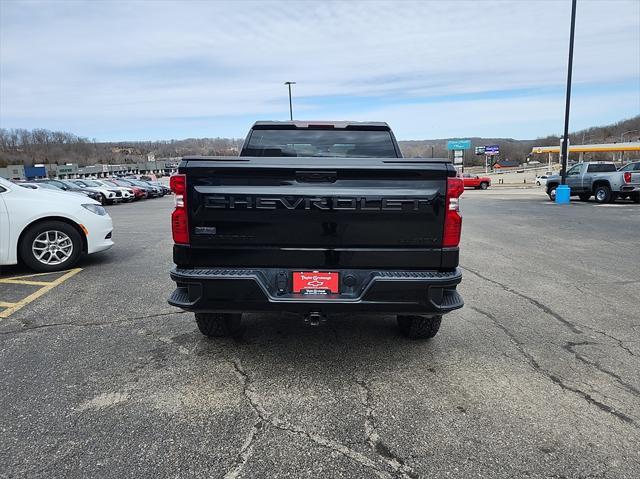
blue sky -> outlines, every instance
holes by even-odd
[[[287,80],[294,80],[294,114],[297,119],[389,121],[400,140],[474,136],[533,138],[562,131],[570,7],[570,0],[376,2],[156,1],[109,2],[0,0],[0,126],[4,128],[44,128],[64,130],[99,140],[134,140],[224,136],[243,137],[253,120],[288,118]],[[640,114],[640,0],[578,0],[571,130],[609,123]]]

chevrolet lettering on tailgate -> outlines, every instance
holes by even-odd
[[[353,210],[376,211],[401,211],[418,210],[430,207],[433,198],[394,198],[372,197],[294,197],[242,196],[208,196],[205,200],[205,207],[216,209],[259,209],[272,210],[276,209],[299,210],[309,210],[313,209],[326,210]]]

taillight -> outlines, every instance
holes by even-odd
[[[177,195],[184,195],[186,188],[186,176],[183,174],[178,174],[170,176],[170,187],[173,192]]]
[[[632,176],[631,172],[627,171],[623,173],[624,182],[627,183],[631,183],[631,176]]]
[[[445,216],[443,238],[443,247],[455,247],[459,245],[461,234],[462,222],[462,218],[459,207],[459,199],[464,191],[464,186],[462,178],[456,177],[449,177],[447,181],[447,191],[445,201]]]
[[[178,174],[170,177],[170,187],[174,194],[175,204],[175,208],[171,216],[172,234],[174,242],[180,244],[189,244],[189,239],[188,216],[186,205],[186,176],[182,174]]]

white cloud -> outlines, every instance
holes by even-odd
[[[545,96],[536,89],[561,88],[565,81],[570,3],[562,1],[478,2],[163,2],[142,1],[136,2],[0,2],[0,124],[4,127],[20,126],[77,125],[80,119],[90,125],[100,118],[102,135],[128,137],[128,123],[148,120],[156,127],[176,124],[176,118],[212,117],[211,131],[239,116],[267,118],[287,114],[285,80],[295,80],[296,110],[302,113],[306,105],[311,111],[341,116],[370,111],[413,111],[422,107],[424,97],[443,96],[511,90],[532,90],[530,96]],[[610,96],[621,97],[615,85],[640,82],[640,1],[580,1],[578,7],[574,80],[577,85],[611,85]],[[502,116],[478,125],[498,136],[512,124],[522,122],[522,133],[530,137],[558,130],[522,117],[522,113],[504,107]],[[472,129],[472,119],[443,117],[436,126],[455,130],[463,120]],[[526,118],[544,118],[546,110],[533,98]],[[631,102],[620,105],[619,118],[640,110],[632,94]],[[339,106],[359,97],[368,100],[361,110]],[[410,137],[415,128],[400,126],[399,136]],[[495,102],[506,105],[524,103],[516,97]],[[602,91],[592,104],[603,105]],[[610,116],[591,116],[597,124]],[[76,132],[92,136],[96,130]],[[142,135],[156,137],[152,129]],[[426,130],[423,137],[438,136]]]
[[[451,138],[456,137],[503,137],[521,139],[531,139],[561,132],[563,127],[564,115],[564,96],[541,95],[513,98],[427,103],[399,106],[389,106],[349,115],[356,120],[387,121],[395,131],[403,132],[399,139]],[[573,132],[601,122],[607,123],[622,119],[619,112],[626,111],[631,98],[627,93],[609,93],[611,94],[577,95],[573,97],[570,119]],[[640,92],[631,97],[640,106]],[[532,127],[537,133],[531,134]]]

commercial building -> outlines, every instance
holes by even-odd
[[[27,180],[41,179],[48,177],[47,168],[43,165],[37,165],[29,167],[24,167],[24,175]]]
[[[640,150],[640,142],[623,142],[619,143],[592,144],[580,145],[569,145],[569,153],[579,153],[579,162],[585,161],[585,154],[592,153],[611,153],[611,160],[616,161],[623,162],[625,152],[633,152],[637,154]],[[558,162],[560,155],[560,146],[534,146],[531,152],[533,154],[547,154],[549,168],[554,160],[554,155],[558,155]],[[619,158],[615,157],[618,152]]]
[[[10,165],[5,168],[0,168],[0,177],[12,180],[29,180],[48,177],[61,179],[94,177],[98,178],[139,174],[169,175],[175,172],[181,158],[166,158],[129,164],[111,165],[98,164],[81,167],[74,163],[69,163],[61,165],[54,164],[38,165],[27,167],[23,165]]]
[[[25,179],[25,169],[24,165],[8,165],[7,167],[3,168],[0,167],[0,177],[12,180],[21,180]]]

